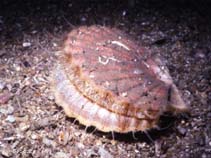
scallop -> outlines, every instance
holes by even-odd
[[[185,112],[189,109],[182,99],[179,91],[173,82],[168,70],[158,55],[153,54],[150,50],[143,46],[137,41],[122,31],[115,28],[94,25],[88,27],[84,26],[73,30],[68,34],[63,47],[54,68],[52,76],[52,88],[55,95],[55,100],[57,104],[63,108],[68,117],[76,118],[82,124],[86,126],[94,126],[99,130],[105,132],[111,132],[126,133],[132,131],[145,131],[156,127],[161,115],[166,112],[171,112],[174,114]]]

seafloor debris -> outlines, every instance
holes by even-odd
[[[81,27],[70,32],[65,42],[64,46],[53,74],[52,80],[53,90],[55,94],[56,103],[63,107],[68,116],[77,118],[83,124],[87,126],[92,125],[105,132],[112,131],[123,133],[131,131],[144,131],[156,127],[160,116],[165,112],[169,111],[175,113],[183,112],[188,109],[181,97],[177,88],[174,84],[168,70],[165,66],[160,58],[152,53],[127,35],[119,30],[111,28],[98,26],[92,26],[90,27]]]
[[[0,92],[0,104],[4,104],[7,103],[12,96],[8,91],[2,91],[4,92]]]

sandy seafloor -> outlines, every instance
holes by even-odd
[[[211,44],[210,5],[205,1],[180,0],[175,2],[154,0],[144,1],[88,1],[82,0],[78,1],[40,0],[35,1],[19,0],[1,0],[0,5],[0,158],[10,157],[25,158],[35,157],[40,158],[70,158],[74,157],[83,158],[95,157],[108,158],[146,158],[150,157],[177,158],[207,158],[211,157]],[[109,133],[103,133],[98,131],[92,132],[93,128],[88,129],[71,119],[66,117],[63,110],[55,104],[54,97],[50,90],[49,78],[55,61],[55,55],[61,48],[64,36],[73,29],[83,25],[93,25],[95,24],[119,28],[132,36],[144,46],[149,48],[154,52],[162,55],[174,81],[180,90],[185,101],[190,107],[190,114],[181,115],[174,117],[168,115],[162,117],[160,124],[162,130],[152,130],[148,132],[153,141],[151,141],[145,133],[139,132],[135,134],[138,139],[134,140],[131,134],[124,135],[115,133],[115,141]]]

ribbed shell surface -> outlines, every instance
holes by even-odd
[[[160,116],[167,111],[180,112],[188,109],[182,100],[179,93],[170,76],[167,69],[158,56],[154,55],[147,49],[142,46],[128,35],[117,29],[99,26],[92,26],[90,27],[80,27],[70,32],[65,40],[63,49],[53,72],[52,80],[53,90],[55,94],[56,103],[63,107],[68,116],[77,118],[81,123],[87,126],[96,126],[99,130],[107,132],[112,131],[123,133],[131,131],[144,131],[156,126]]]

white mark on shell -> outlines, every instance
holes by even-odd
[[[128,93],[127,95],[127,92],[124,92],[122,93],[121,94],[122,97],[127,97]]]
[[[99,109],[97,115],[98,113],[99,118],[103,118],[103,119],[108,117],[108,110],[104,109],[100,108],[102,109]]]
[[[99,47],[98,47],[94,50],[99,51]]]
[[[98,58],[99,63],[104,64],[102,65],[107,65],[110,61],[121,62],[119,60],[114,57],[100,56]]]
[[[132,61],[137,62],[137,59],[136,58]]]
[[[92,74],[88,76],[91,78],[93,78],[96,77]]]
[[[147,84],[150,85],[153,83],[150,81],[148,81]]]
[[[93,72],[90,72],[89,77],[91,78],[95,78],[95,76]]]
[[[143,60],[143,64],[148,68],[150,68],[150,65],[148,64],[144,61]]]
[[[136,69],[132,72],[135,74],[143,74],[143,71],[139,69]]]
[[[105,81],[105,84],[108,88],[110,85],[111,84],[107,81]]]
[[[124,48],[125,49],[129,51],[130,51],[130,48],[128,47],[124,44],[119,41],[111,41],[111,44],[117,45]]]

